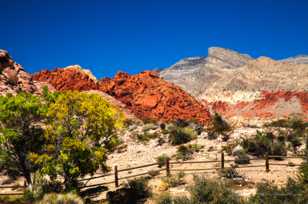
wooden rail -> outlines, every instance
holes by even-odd
[[[194,161],[171,161],[167,159],[165,164],[165,168],[151,169],[150,171],[156,171],[160,172],[165,171],[167,177],[171,176],[171,172],[182,171],[187,171],[198,172],[202,171],[211,172],[217,172],[217,170],[221,170],[225,168],[225,164],[231,162],[235,162],[235,159],[225,159],[225,155],[222,151],[220,158],[220,160],[216,159],[212,160]],[[115,164],[113,172],[112,172],[97,176],[93,176],[88,178],[82,178],[77,181],[82,182],[86,182],[84,186],[81,187],[81,189],[96,187],[104,185],[113,184],[117,187],[119,187],[119,181],[121,180],[135,178],[141,176],[148,175],[149,171],[127,176],[121,177],[120,173],[138,169],[143,169],[149,167],[158,166],[158,163],[152,163],[128,168],[120,169]],[[270,163],[270,160],[280,159],[297,158],[302,158],[306,157],[301,155],[299,156],[279,156],[267,155],[263,158],[251,158],[250,161],[259,160],[263,160],[265,161],[263,165],[260,164],[256,165],[251,164],[245,165],[240,165],[233,168],[249,168],[264,167],[265,172],[270,172],[270,165],[277,166],[301,166],[297,164],[291,164],[293,165],[286,164]],[[171,165],[199,164],[207,164],[209,163],[217,163],[219,167],[205,168],[189,168],[183,169],[175,168]],[[86,185],[91,180],[110,176],[108,177],[113,176],[114,179],[110,181],[102,182],[94,184]],[[0,189],[16,189],[20,188],[24,189],[24,186],[18,186],[0,185]],[[0,195],[22,195],[22,192],[14,192],[12,193],[0,193]]]

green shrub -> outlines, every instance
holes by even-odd
[[[173,203],[176,204],[196,204],[188,198],[189,197],[183,196],[177,196],[173,198]]]
[[[186,143],[197,137],[196,133],[195,132],[192,128],[188,127],[183,128],[181,127],[174,127],[176,128],[172,128],[169,133],[169,140],[172,145],[178,145]]]
[[[249,199],[249,203],[258,204],[272,204],[293,203],[304,204],[308,202],[308,194],[307,188],[300,183],[294,180],[290,179],[289,179],[286,186],[279,188],[276,186],[268,183],[264,183],[258,184],[256,194]]]
[[[41,201],[37,202],[37,204],[83,204],[84,202],[78,195],[70,193],[66,194],[60,194],[52,193],[50,194],[46,194]]]
[[[237,152],[235,159],[235,163],[238,164],[248,164],[250,163],[250,159],[246,152],[244,151],[241,151]]]
[[[265,156],[266,154],[276,156],[285,156],[287,155],[286,144],[284,139],[282,137],[284,136],[280,135],[279,137],[275,137],[271,132],[261,132],[257,131],[257,135],[253,138],[245,139],[244,138],[241,144],[246,151],[250,154],[257,156]]]
[[[168,184],[168,187],[177,187],[177,186],[185,184],[184,178],[185,174],[184,172],[179,172],[178,174],[168,177],[164,178],[164,182]]]
[[[228,188],[227,188],[225,184],[221,182],[210,180],[208,180],[203,177],[194,177],[194,185],[190,187],[190,189],[191,199],[192,203],[201,203],[222,204],[238,204],[242,203],[242,202],[239,196]]]
[[[133,197],[137,199],[137,200],[140,199],[146,198],[150,196],[151,196],[151,191],[149,187],[148,186],[148,178],[144,177],[140,177],[140,178],[135,179],[128,182],[128,189],[129,187],[132,191]]]
[[[189,148],[194,152],[199,152],[205,147],[203,145],[195,144],[189,144],[188,147]]]
[[[166,163],[169,158],[170,161],[170,158],[165,154],[161,154],[163,155],[158,156],[156,159],[157,162],[159,167],[160,168],[164,166],[165,166]]]
[[[159,134],[155,132],[156,133],[150,133],[146,131],[142,133],[137,135],[137,139],[139,142],[146,143],[152,139],[154,139],[160,136],[159,135]]]
[[[181,160],[188,160],[192,158],[193,152],[189,147],[182,145],[178,147],[177,150],[176,155],[176,159]]]
[[[156,199],[156,203],[159,204],[173,204],[173,200],[172,196],[168,193],[163,193]]]
[[[287,151],[285,143],[279,142],[275,142],[272,146],[272,148],[271,155],[278,156],[283,156],[281,157],[275,157],[276,160],[282,160],[284,156],[285,156],[287,155]]]
[[[209,133],[209,139],[216,139],[215,137],[220,134],[222,134],[230,131],[231,130],[231,126],[217,113],[216,112],[212,118],[212,122],[210,128],[208,129]]]

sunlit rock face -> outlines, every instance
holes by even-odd
[[[164,121],[172,121],[178,119],[182,119],[189,120],[194,119],[201,123],[205,124],[210,121],[210,115],[207,108],[190,95],[177,86],[158,77],[156,72],[147,71],[134,75],[130,75],[126,73],[120,72],[112,79],[102,79],[100,85],[100,90],[101,90],[109,94],[123,103],[136,115],[142,118],[149,118]]]

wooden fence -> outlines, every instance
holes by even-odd
[[[167,159],[165,163],[164,168],[156,168],[155,171],[161,172],[165,171],[165,175],[168,177],[172,175],[171,171],[172,172],[181,171],[185,172],[186,171],[194,172],[207,171],[215,172],[216,171],[225,169],[225,163],[235,162],[235,159],[228,159],[230,160],[225,159],[225,155],[223,151],[219,159],[212,160],[194,161],[172,161]],[[158,167],[158,163],[154,162],[156,163],[147,164],[128,168],[120,169],[115,164],[113,172],[108,173],[87,178],[82,178],[77,181],[82,183],[81,189],[86,189],[94,187],[104,186],[112,184],[116,187],[119,187],[119,181],[122,180],[135,178],[141,176],[149,175],[149,171],[137,174],[121,177],[119,173],[125,172],[129,172],[133,170],[139,169],[143,169],[149,167]],[[259,160],[264,160],[264,165],[239,165],[233,168],[249,168],[264,167],[264,172],[270,172],[270,166],[276,166],[274,165],[283,166],[288,166],[288,164],[280,164],[270,163],[270,159],[292,159],[299,158],[303,159],[305,156],[274,156],[266,155],[265,158],[251,158],[250,161]],[[209,164],[212,163],[216,163],[218,167],[206,168],[189,168],[181,169],[173,168],[172,165],[176,165],[181,164],[179,165],[192,164]],[[100,178],[113,176],[113,180],[104,182],[87,185],[89,181]],[[1,186],[0,184],[0,189],[25,189],[25,186]],[[0,195],[22,195],[24,192],[15,192],[13,193],[0,193]],[[301,166],[295,164],[291,166]],[[154,171],[154,168],[150,169]]]

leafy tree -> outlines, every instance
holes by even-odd
[[[90,174],[94,174],[98,169],[107,170],[106,161],[108,152],[112,150],[117,145],[118,141],[116,134],[116,129],[121,126],[123,119],[123,115],[103,99],[101,95],[81,92],[65,92],[55,98],[55,102],[50,104],[47,115],[50,121],[46,127],[46,142],[43,148],[43,154],[34,153],[29,157],[35,164],[40,166],[41,172],[50,176],[53,181],[59,176],[64,179],[65,190],[77,189],[78,183],[76,178]]]
[[[39,97],[29,94],[21,93],[15,96],[11,95],[5,96],[0,96],[0,169],[5,170],[10,177],[23,176],[26,180],[28,184],[32,184],[31,173],[35,170],[35,166],[31,164],[27,158],[30,152],[38,153],[44,143],[44,137],[41,125],[45,117],[47,110],[46,106],[44,105]]]
[[[209,129],[209,134],[212,139],[217,138],[217,135],[223,135],[223,138],[226,142],[229,139],[228,132],[232,130],[231,126],[217,113],[215,113],[212,119],[212,123],[210,128]]]

